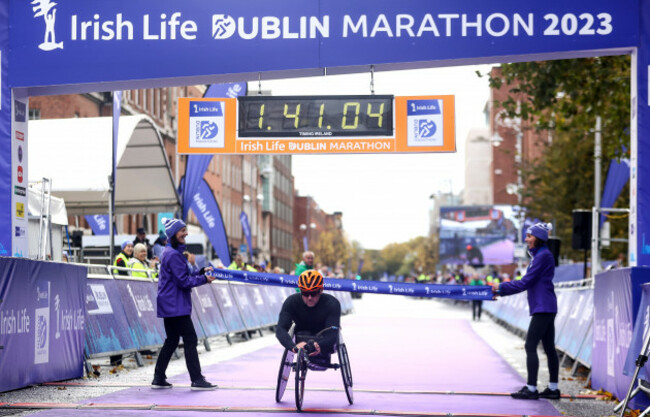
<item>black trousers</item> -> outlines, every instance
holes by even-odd
[[[537,313],[532,316],[525,342],[525,348],[527,356],[526,360],[528,377],[527,382],[528,385],[536,386],[537,382],[539,363],[537,352],[537,346],[541,340],[547,359],[550,377],[549,382],[558,383],[559,366],[559,362],[554,343],[555,334],[554,321],[556,313]]]
[[[482,300],[472,300],[472,309],[473,319],[479,319],[480,321],[482,310]]]
[[[175,350],[178,347],[181,336],[183,338],[184,348],[184,353],[186,364],[192,382],[203,379],[197,349],[198,339],[190,315],[186,316],[164,318],[164,325],[167,336],[157,359],[154,376],[155,379],[166,379],[166,370],[170,360]]]

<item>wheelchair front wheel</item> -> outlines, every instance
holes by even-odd
[[[342,342],[337,348],[338,357],[345,391],[350,405],[354,404],[353,403],[353,383],[351,370],[349,358],[347,351],[346,345]]]
[[[293,364],[294,352],[290,350],[285,350],[282,359],[278,375],[276,390],[276,395],[275,397],[277,403],[281,401],[287,385],[290,376],[291,370]]]
[[[307,353],[302,349],[299,349],[296,355],[295,370],[295,395],[296,407],[298,411],[302,411],[302,407],[304,396],[304,388],[307,371],[307,361],[306,357]]]

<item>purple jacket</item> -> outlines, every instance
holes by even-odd
[[[501,294],[505,296],[515,294],[527,290],[527,293],[530,315],[537,313],[557,313],[557,299],[554,290],[553,280],[554,274],[555,264],[553,255],[545,245],[536,249],[534,248],[530,250],[532,257],[531,261],[525,274],[521,280],[501,283],[499,287]]]
[[[185,249],[185,245],[180,245],[175,249],[169,245],[164,249],[160,270],[158,286],[157,305],[157,316],[163,318],[190,315],[192,310],[191,297],[191,292],[193,287],[199,286],[207,283],[206,277],[196,272],[190,273],[187,261],[182,253]]]

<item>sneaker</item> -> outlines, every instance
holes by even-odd
[[[204,379],[199,379],[201,380],[193,381],[191,385],[191,390],[214,390],[218,388],[218,386],[210,383]]]
[[[173,385],[169,383],[164,379],[155,379],[152,381],[151,388],[154,389],[169,389],[173,387]]]
[[[539,397],[539,392],[537,391],[533,392],[529,390],[527,386],[524,386],[522,389],[517,392],[511,393],[511,397],[516,399],[537,400]]]
[[[555,400],[560,399],[561,395],[561,393],[559,389],[553,390],[547,387],[543,392],[539,393],[539,397],[542,398],[551,399]]]

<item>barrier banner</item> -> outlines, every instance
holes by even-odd
[[[263,287],[255,285],[251,285],[247,287],[248,295],[254,310],[257,312],[259,319],[259,323],[261,327],[270,326],[276,324],[278,319],[278,314],[273,314],[269,306],[269,302]]]
[[[256,304],[252,302],[248,295],[249,289],[247,286],[239,285],[230,285],[230,289],[233,300],[238,307],[242,318],[247,329],[251,330],[259,328],[262,326],[262,321],[256,308]]]
[[[228,329],[225,323],[213,292],[209,285],[203,285],[192,289],[192,294],[193,312],[195,312],[207,337],[211,337],[228,333]]]
[[[269,313],[273,319],[273,322],[276,324],[278,319],[281,308],[286,296],[282,288],[279,287],[263,286],[258,287],[262,290],[265,299],[267,303],[267,306]]]
[[[570,311],[571,306],[574,300],[574,293],[569,291],[564,291],[560,292],[556,292],[558,311],[554,322],[555,326],[555,344],[557,345],[560,337],[563,332],[566,331],[566,326]]]
[[[246,327],[239,312],[239,308],[234,301],[227,283],[212,283],[209,287],[212,291],[222,312],[222,316],[226,325],[228,332],[237,332],[246,330]]]
[[[198,316],[195,308],[192,308],[192,310],[190,316],[191,319],[197,335],[198,340],[202,340],[207,338],[208,337],[204,328]],[[194,305],[194,301],[193,292],[192,293],[192,305]],[[163,327],[164,325],[164,320],[163,322]]]
[[[324,290],[403,295],[421,297],[458,299],[463,300],[492,300],[491,286],[446,285],[438,284],[415,284],[343,279],[324,278]],[[297,288],[297,276],[219,269],[215,269],[210,274],[218,279],[245,283],[281,286]]]
[[[632,336],[633,327],[641,296],[640,284],[650,281],[650,268],[645,267],[635,267],[606,271],[596,276],[594,294],[594,308],[595,306],[592,369],[592,386],[596,389],[603,389],[613,393],[618,398],[624,398],[630,383],[630,377],[623,374],[623,370]]]
[[[118,289],[113,279],[89,279],[86,284],[86,349],[89,356],[100,354],[111,354],[119,352],[137,350],[137,345],[127,319]]]
[[[648,354],[642,351],[645,340],[648,336],[648,331],[650,323],[650,284],[641,285],[642,291],[642,296],[635,325],[632,338],[626,359],[623,373],[628,376],[632,376],[636,367],[635,362],[640,354]],[[639,378],[650,382],[650,365],[646,361],[646,365],[640,369]]]
[[[573,295],[570,304],[570,310],[562,332],[556,339],[556,344],[558,348],[567,354],[572,358],[576,358],[580,349],[584,346],[586,342],[585,338],[592,321],[593,316],[593,290],[589,289],[584,289],[580,290],[568,290]]]
[[[125,279],[116,278],[115,280],[128,321],[130,330],[136,341],[139,349],[147,349],[162,345],[166,337],[162,318],[158,318],[156,314],[156,287],[154,283],[145,280]]]
[[[59,263],[34,261],[26,259],[0,258],[0,347],[0,392],[19,388],[32,384],[82,377],[83,373],[83,353],[85,329],[84,299],[87,268]]]

